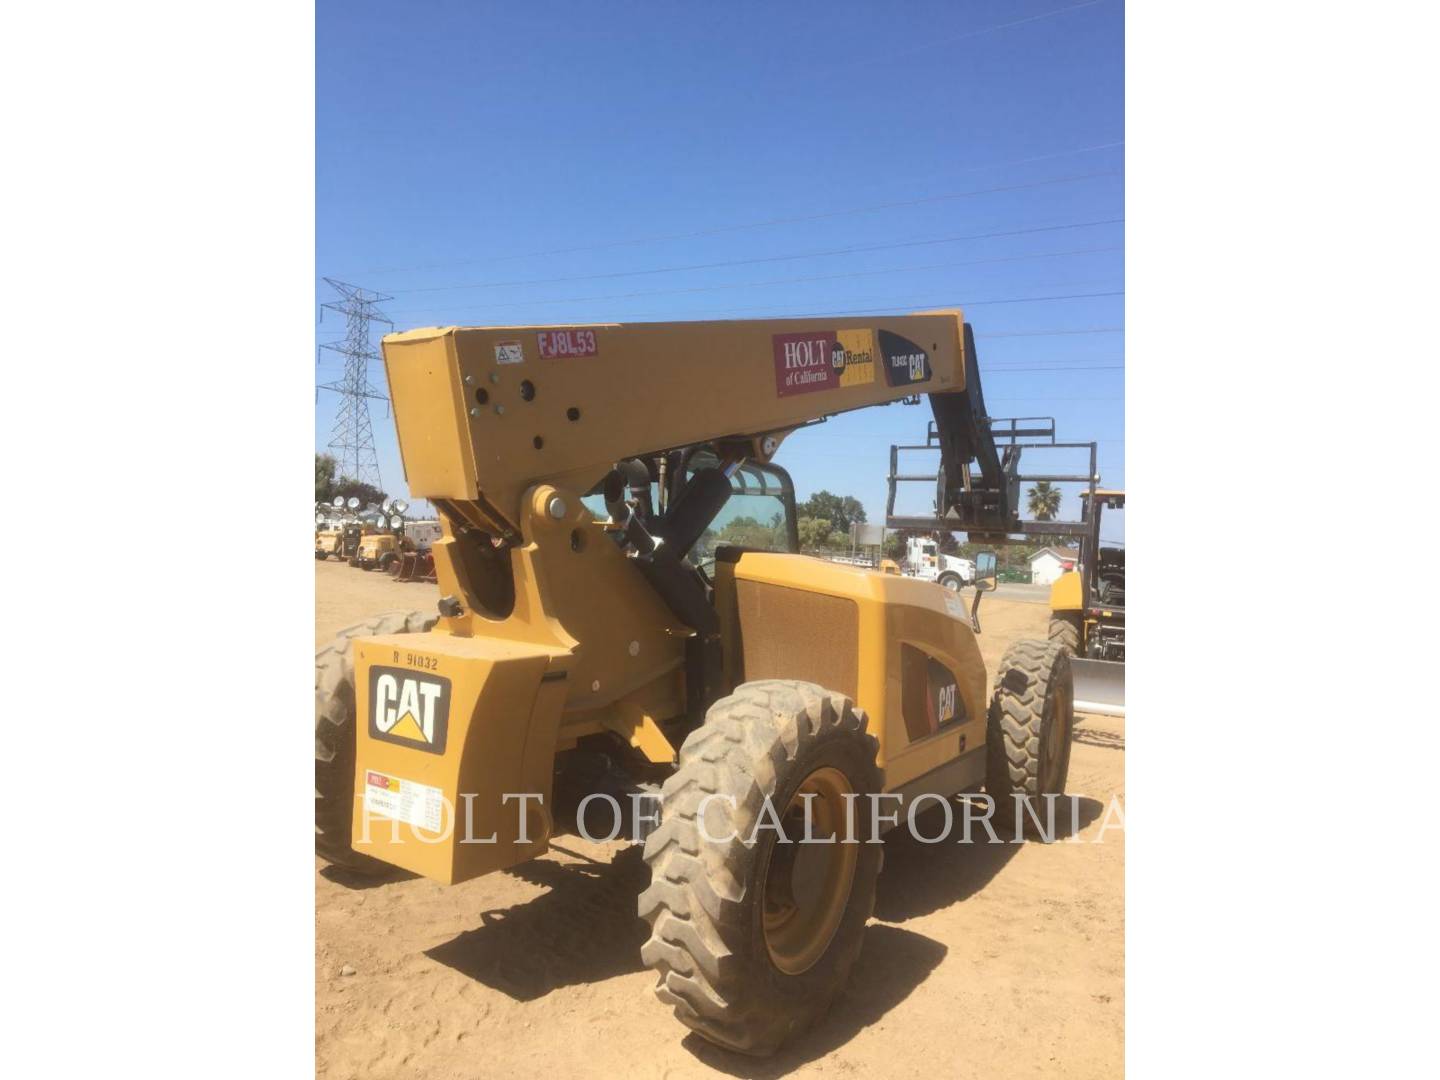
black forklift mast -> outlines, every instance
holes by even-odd
[[[1039,536],[1081,540],[1082,552],[1097,550],[1099,514],[1083,514],[1080,521],[1025,520],[1020,517],[1021,484],[1043,481],[1086,484],[1081,505],[1093,504],[1098,483],[1096,442],[1057,442],[1053,417],[992,418],[986,411],[971,325],[964,324],[965,386],[962,391],[929,395],[935,419],[929,422],[925,444],[891,445],[885,527],[966,533],[972,542],[991,544],[1018,542]],[[1050,473],[1021,474],[1020,469],[1022,450],[1088,450],[1089,468],[1085,475]],[[899,483],[933,483],[935,491],[933,516],[896,515],[895,504]],[[939,450],[939,473],[901,473],[901,453]],[[1083,559],[1087,577],[1093,558]]]

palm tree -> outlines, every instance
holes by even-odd
[[[1062,493],[1048,481],[1039,481],[1027,490],[1028,510],[1033,518],[1040,521],[1051,521],[1059,511]]]

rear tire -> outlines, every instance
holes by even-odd
[[[1072,653],[1056,641],[1021,640],[1010,646],[1002,660],[987,718],[987,768],[986,791],[996,802],[995,818],[1003,825],[1012,826],[1027,804],[1040,822],[1048,821],[1045,795],[1063,795],[1068,772],[1074,723]]]
[[[1048,628],[1048,639],[1068,649],[1072,655],[1079,655],[1081,636],[1079,612],[1052,612]]]
[[[845,986],[873,906],[883,848],[871,839],[870,795],[882,789],[877,740],[866,732],[866,717],[844,696],[805,682],[770,680],[745,684],[710,707],[704,724],[685,739],[676,773],[662,786],[662,823],[646,840],[644,855],[653,879],[639,899],[639,912],[652,930],[640,956],[659,975],[655,991],[683,1024],[722,1047],[758,1056],[768,1055],[823,1014]],[[855,793],[854,844],[812,845],[778,843],[773,821],[783,816],[787,837],[799,834],[788,811],[802,786],[816,792],[813,836],[827,836],[825,809],[843,787]],[[767,798],[774,810],[757,830]],[[710,795],[703,819],[708,838],[701,830],[701,803]]]
[[[315,699],[315,853],[330,862],[361,873],[382,874],[394,870],[389,864],[359,853],[351,847],[351,830],[355,804],[356,711],[353,661],[351,643],[353,638],[404,633],[420,633],[432,629],[439,615],[416,611],[387,613],[343,629],[329,646],[316,653]]]

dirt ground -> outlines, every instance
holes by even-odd
[[[316,861],[316,1046],[318,1074],[327,1078],[464,1078],[519,1075],[671,1077],[712,1076],[1118,1077],[1123,1074],[1124,962],[1124,832],[1105,808],[1124,791],[1124,721],[1082,716],[1073,749],[1068,791],[1082,795],[1078,843],[920,844],[898,829],[888,838],[875,913],[846,995],[812,1031],[764,1061],[730,1055],[688,1033],[652,995],[653,976],[639,962],[645,928],[636,915],[636,897],[648,880],[638,850],[563,837],[550,856],[451,888],[403,875],[379,884],[350,878]],[[316,565],[316,642],[378,611],[434,608],[435,586],[400,583],[332,561]],[[991,671],[1010,640],[1045,634],[1045,607],[987,597],[981,607],[982,648]]]

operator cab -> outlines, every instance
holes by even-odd
[[[709,447],[673,452],[657,459],[625,461],[582,500],[599,520],[622,521],[627,515],[653,537],[673,535],[673,516],[697,478],[728,473],[729,493],[723,500],[714,495],[717,506],[682,557],[708,581],[713,575],[716,549],[724,545],[747,550],[799,553],[799,542],[793,481],[784,467],[751,459],[727,466]],[[612,534],[624,549],[632,535],[619,527]],[[616,488],[622,489],[620,514],[614,496]]]

